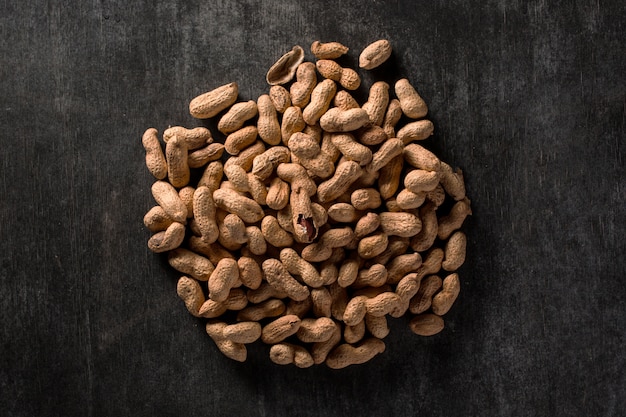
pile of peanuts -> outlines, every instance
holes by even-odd
[[[233,360],[246,361],[248,344],[260,340],[269,346],[270,361],[303,368],[322,363],[333,369],[364,363],[385,350],[384,338],[389,334],[387,316],[398,318],[410,314],[409,327],[416,335],[435,335],[445,327],[442,316],[448,312],[459,294],[460,284],[456,271],[465,261],[466,235],[459,229],[471,211],[461,170],[454,169],[418,143],[433,134],[433,123],[426,118],[428,107],[406,77],[395,81],[393,97],[388,83],[379,80],[370,86],[368,100],[360,106],[350,93],[362,86],[359,73],[336,62],[349,50],[339,42],[313,42],[310,49],[316,62],[304,62],[304,50],[298,45],[284,55],[266,72],[270,92],[250,101],[238,101],[238,84],[233,82],[214,89],[191,100],[189,110],[194,119],[215,119],[219,134],[206,127],[170,127],[163,131],[163,145],[155,128],[148,128],[143,136],[147,167],[156,180],[151,189],[156,205],[144,216],[144,224],[153,234],[147,244],[153,252],[166,253],[170,265],[181,273],[176,292],[192,315],[206,320],[206,331],[221,352]],[[374,69],[389,59],[392,49],[388,40],[379,40],[362,49],[358,66],[364,70]]]

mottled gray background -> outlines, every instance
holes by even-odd
[[[527,1],[274,1],[7,1],[0,3],[0,237],[0,414],[10,416],[621,416],[626,397],[625,180],[625,3],[617,0]],[[441,334],[427,339],[411,334],[404,319],[392,320],[385,353],[366,365],[335,372],[323,366],[303,370],[271,364],[264,345],[252,345],[247,363],[239,364],[222,356],[204,332],[202,323],[189,315],[175,293],[176,277],[162,257],[148,253],[142,216],[153,203],[149,191],[152,180],[145,168],[140,138],[146,127],[197,126],[186,110],[191,97],[229,81],[239,81],[241,99],[254,99],[266,91],[265,72],[275,59],[295,44],[337,40],[352,48],[347,62],[354,62],[363,46],[379,38],[389,38],[396,49],[387,68],[364,77],[364,85],[379,77],[409,76],[427,102],[437,131],[430,144],[445,161],[463,168],[475,215],[465,225],[469,237],[468,260],[461,270],[462,290]]]

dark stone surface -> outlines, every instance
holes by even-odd
[[[157,2],[4,2],[0,4],[0,191],[0,308],[0,408],[6,416],[208,415],[213,416],[549,416],[625,416],[626,380],[626,313],[624,219],[626,215],[625,122],[625,4],[620,1],[489,1],[474,4],[458,1],[350,1],[332,2],[190,1]],[[203,331],[202,323],[189,315],[175,294],[176,275],[161,257],[148,253],[142,216],[153,203],[149,192],[152,181],[144,166],[140,136],[147,127],[197,126],[186,110],[191,97],[226,82],[239,81],[242,99],[254,99],[266,91],[265,70],[294,44],[336,40],[352,47],[347,63],[354,63],[361,48],[379,38],[389,38],[395,48],[392,65],[372,74],[377,77],[409,76],[428,103],[437,132],[430,143],[443,160],[463,168],[475,215],[465,224],[469,239],[468,260],[461,270],[462,294],[446,318],[447,328],[438,337],[422,338],[409,333],[405,319],[393,320],[386,352],[368,364],[335,372],[323,366],[302,370],[270,364],[265,346],[252,345],[247,363],[239,364],[223,357]]]

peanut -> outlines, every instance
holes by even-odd
[[[218,262],[208,280],[209,299],[210,298],[215,301],[220,302],[224,301],[228,298],[229,292],[239,278],[239,269],[237,263],[234,259],[224,258]]]
[[[189,105],[190,114],[195,118],[204,119],[212,118],[236,102],[238,94],[238,84],[234,82],[219,87],[194,98]]]
[[[302,108],[295,106],[289,106],[285,111],[282,118],[281,127],[281,138],[283,143],[287,146],[292,135],[297,132],[301,132],[306,126],[302,113]]]
[[[312,356],[304,347],[290,343],[276,343],[270,349],[270,360],[275,363],[281,365],[293,364],[299,368],[307,368],[311,366],[315,363]]]
[[[271,66],[266,75],[266,80],[269,85],[279,85],[284,84],[292,80],[297,69],[304,59],[304,51],[302,47],[296,44],[291,50],[284,54]]]
[[[372,152],[368,147],[357,142],[353,134],[347,133],[339,133],[331,135],[331,142],[344,156],[346,160],[359,162],[358,163],[363,166],[371,162],[373,156]]]
[[[299,328],[296,333],[296,337],[301,341],[305,343],[322,342],[326,341],[331,338],[335,330],[335,322],[331,319],[327,317],[321,317],[316,319],[310,318],[306,318],[301,320]]]
[[[258,322],[250,321],[246,321],[225,326],[222,330],[222,337],[236,343],[248,344],[253,342],[260,338],[261,334],[261,326]]]
[[[313,91],[311,93],[310,101],[303,111],[303,120],[309,125],[315,125],[323,114],[327,111],[337,90],[335,82],[329,79],[325,79],[314,87]]]
[[[368,70],[370,70],[379,66],[383,63],[391,56],[392,50],[390,42],[385,39],[381,39],[370,44],[363,49],[359,57],[359,67]]]
[[[309,103],[311,94],[317,83],[316,70],[315,64],[310,62],[303,62],[298,67],[296,73],[296,82],[293,83],[290,88],[290,93],[292,105],[303,108]]]
[[[262,273],[261,268],[253,258],[242,256],[237,259],[237,264],[239,271],[239,278],[245,286],[253,290],[259,288],[262,282]]]
[[[208,164],[209,162],[218,160],[222,157],[225,146],[220,143],[211,143],[204,147],[189,153],[188,158],[188,164],[190,168],[200,168]]]
[[[433,313],[440,316],[446,314],[452,306],[459,294],[460,290],[460,281],[457,273],[453,273],[443,279],[442,290],[433,297],[431,306]]]
[[[378,339],[383,339],[389,334],[390,330],[388,326],[387,320],[385,316],[374,316],[370,314],[366,314],[364,321],[367,331],[374,337]]]
[[[260,220],[264,217],[264,212],[260,205],[252,199],[242,196],[234,191],[219,189],[214,191],[213,198],[217,206],[231,213],[239,216],[245,223],[254,223]]]
[[[307,246],[302,251],[302,258],[310,262],[321,262],[329,258],[332,254],[332,249],[347,246],[354,238],[354,232],[348,227],[345,228],[331,229],[326,232],[320,237],[318,242]]]
[[[369,287],[378,287],[383,285],[387,282],[388,278],[388,272],[384,265],[379,264],[375,264],[367,269],[363,269],[358,272],[357,277],[353,284],[353,288]]]
[[[410,321],[409,326],[411,330],[416,334],[422,336],[431,336],[436,334],[442,331],[444,327],[444,322],[442,318],[434,314],[425,313],[416,316]]]
[[[172,224],[173,220],[169,217],[162,207],[157,205],[153,207],[148,211],[144,217],[144,225],[152,232],[158,232],[166,230],[168,226]]]
[[[379,150],[374,153],[371,161],[367,167],[367,171],[374,172],[378,171],[390,162],[394,158],[399,155],[403,153],[404,146],[401,140],[393,138],[385,141],[379,149]]]
[[[391,99],[385,114],[382,126],[388,138],[396,137],[395,129],[396,125],[400,120],[402,116],[402,110],[399,99]]]
[[[419,253],[413,253],[409,254],[400,255],[391,260],[387,267],[388,272],[387,283],[392,284],[397,284],[407,273],[414,272],[422,265],[422,259]]]
[[[371,337],[354,346],[346,343],[338,346],[331,351],[326,359],[327,366],[332,369],[340,369],[352,365],[365,363],[378,354],[384,352],[385,348],[385,344],[379,339]]]
[[[318,59],[335,59],[340,57],[348,52],[349,48],[345,46],[338,42],[333,42],[323,43],[319,41],[314,41],[311,45],[310,49],[314,56]]]
[[[263,262],[262,267],[263,272],[268,283],[273,287],[287,294],[288,297],[294,300],[299,301],[306,299],[310,295],[310,291],[306,286],[302,285],[292,276],[289,273],[283,264],[278,260],[270,258]]]
[[[434,124],[429,120],[421,120],[413,122],[407,124],[397,131],[397,137],[402,140],[405,145],[406,145],[412,142],[426,139],[432,135],[434,130]]]
[[[356,130],[364,126],[369,123],[369,115],[364,109],[356,108],[345,110],[343,110],[335,106],[324,113],[319,120],[321,128],[328,132],[348,132]]]
[[[239,129],[232,131],[226,138],[224,145],[224,149],[231,155],[237,155],[244,149],[248,147],[253,144],[256,140],[258,135],[258,130],[256,126],[246,126]]]
[[[472,214],[470,206],[470,201],[466,198],[457,202],[453,205],[448,215],[441,217],[439,221],[437,234],[440,239],[447,239],[454,231],[459,229],[467,216]]]
[[[289,273],[300,276],[303,281],[309,286],[314,288],[322,286],[324,283],[322,278],[314,266],[299,256],[297,252],[290,248],[283,248],[280,253],[280,260],[283,264]]]
[[[415,89],[406,78],[404,78],[397,81],[395,85],[395,92],[403,112],[408,118],[417,119],[424,117],[428,112],[427,105]]]
[[[201,286],[196,280],[183,276],[178,280],[177,287],[177,294],[184,302],[186,307],[191,314],[197,317],[200,317],[200,310],[205,301],[205,298]]]
[[[175,269],[184,274],[188,275],[197,280],[202,281],[207,281],[214,270],[214,267],[210,260],[187,249],[182,248],[178,248],[168,252],[168,263]]]
[[[284,113],[287,108],[291,106],[291,99],[288,90],[284,87],[280,85],[274,85],[270,87],[269,94],[271,100],[277,112]]]
[[[277,117],[277,112],[268,94],[264,94],[257,99],[258,115],[257,128],[259,137],[266,143],[273,146],[278,144],[282,141],[281,127]]]
[[[333,176],[329,179],[321,183],[317,188],[317,193],[318,197],[321,202],[328,202],[338,197],[346,191],[347,191],[351,184],[357,180],[360,176],[362,171],[358,163],[354,161],[346,161],[338,165]]]
[[[235,131],[241,128],[246,121],[256,116],[258,112],[257,103],[252,100],[246,102],[234,103],[229,109],[220,119],[217,127],[220,132],[227,134]]]
[[[158,180],[163,180],[167,175],[168,169],[164,153],[158,138],[158,131],[154,128],[149,128],[144,133],[142,137],[142,143],[146,153],[145,157],[146,165],[151,174]]]
[[[317,317],[331,317],[332,313],[332,304],[333,300],[329,290],[325,287],[320,287],[311,289],[311,297],[313,314]]]
[[[190,150],[195,150],[200,148],[207,144],[211,144],[213,140],[210,130],[205,127],[198,127],[190,129],[187,129],[181,126],[171,126],[163,132],[163,139],[166,143],[175,136],[177,136],[186,143],[187,148]]]
[[[185,234],[185,227],[182,223],[174,222],[169,225],[165,231],[162,231],[155,234],[148,240],[148,246],[150,250],[156,253],[160,253],[170,251],[176,249],[182,244]]]
[[[262,341],[267,344],[274,344],[282,341],[288,337],[295,334],[301,326],[301,319],[294,315],[287,315],[278,318],[263,327],[261,337]]]
[[[417,234],[421,229],[421,222],[419,218],[413,214],[405,212],[383,212],[379,214],[380,220],[380,226],[384,233],[390,236],[411,237]]]
[[[248,306],[241,310],[237,315],[237,320],[244,321],[259,321],[266,318],[279,316],[285,312],[285,304],[279,299],[272,298],[260,303]]]
[[[389,84],[382,81],[377,81],[370,87],[369,96],[367,102],[363,104],[362,109],[365,110],[368,115],[370,123],[374,125],[381,126],[389,103]]]
[[[422,280],[418,291],[411,300],[409,306],[410,312],[414,314],[420,314],[431,308],[432,299],[433,295],[441,288],[442,282],[441,278],[436,275],[430,275]]]
[[[465,261],[466,249],[466,237],[464,233],[459,230],[451,235],[445,245],[444,252],[444,259],[442,263],[442,267],[445,271],[452,272],[458,269]]]
[[[364,338],[366,329],[365,318],[355,325],[351,326],[345,325],[343,337],[346,342],[350,344],[357,343]]]
[[[206,325],[206,332],[213,340],[220,351],[229,358],[243,363],[247,357],[247,349],[243,343],[237,343],[223,337],[223,330],[227,327],[227,323],[214,320],[209,320]]]

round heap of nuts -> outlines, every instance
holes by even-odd
[[[356,70],[343,67],[335,60],[348,52],[348,48],[337,42],[313,42],[310,49],[317,62],[304,62],[304,50],[298,45],[280,58],[268,71],[269,93],[248,101],[238,101],[238,85],[234,82],[214,89],[191,100],[188,110],[197,119],[217,118],[217,129],[226,139],[219,144],[207,127],[168,127],[163,134],[163,146],[154,127],[143,134],[147,168],[157,180],[151,190],[157,204],[146,213],[144,223],[153,234],[147,245],[153,252],[167,252],[169,264],[182,274],[176,288],[189,313],[206,321],[206,331],[224,355],[238,361],[247,360],[246,344],[260,340],[269,346],[269,356],[274,363],[305,367],[323,363],[333,369],[364,363],[385,350],[384,338],[389,334],[387,319],[410,315],[409,328],[420,336],[434,335],[443,329],[445,315],[459,294],[460,285],[457,270],[465,260],[466,235],[459,229],[471,211],[461,171],[454,169],[418,143],[433,134],[433,123],[426,118],[428,107],[406,77],[391,85],[381,80],[370,85],[368,100],[360,106],[350,93],[362,85]],[[364,70],[375,68],[391,57],[391,45],[385,39],[367,46],[359,56],[359,66]]]

